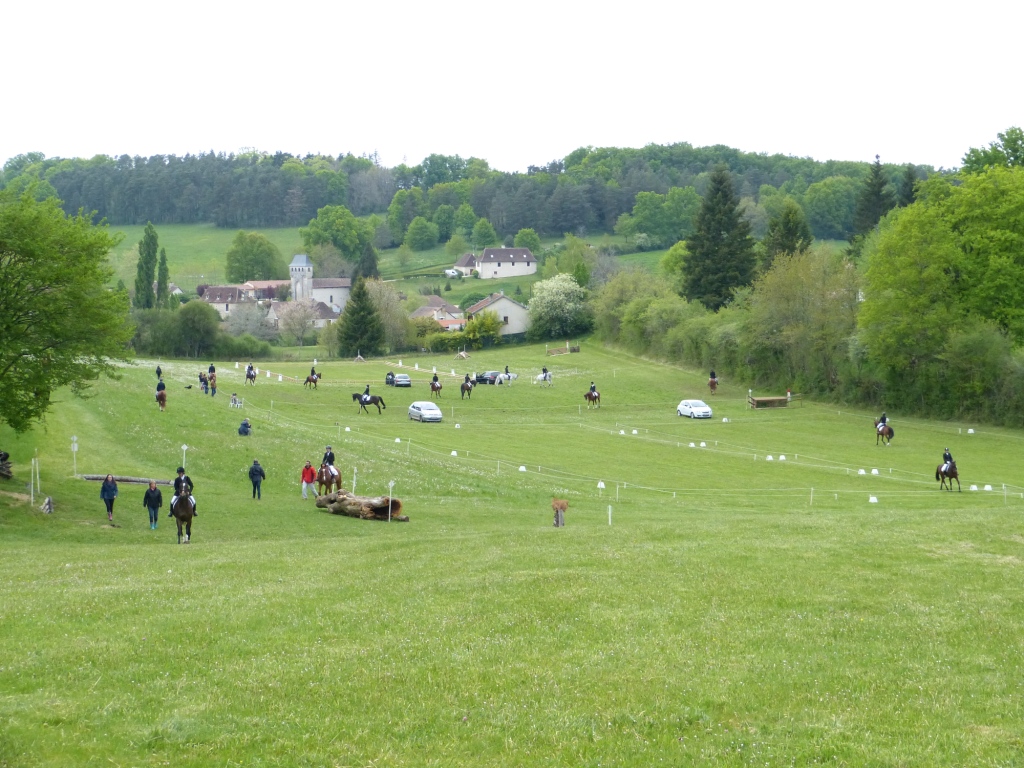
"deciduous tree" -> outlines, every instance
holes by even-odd
[[[530,323],[528,334],[531,339],[559,338],[567,338],[589,331],[593,324],[593,317],[587,301],[588,292],[575,281],[571,275],[559,274],[552,278],[534,284],[532,297],[529,303]]]
[[[53,391],[66,386],[79,395],[100,375],[115,375],[115,361],[128,358],[127,345],[133,334],[126,292],[106,289],[113,273],[107,262],[107,254],[119,241],[104,228],[93,226],[86,216],[67,217],[55,198],[37,202],[29,191],[19,196],[0,190],[0,419],[21,433],[48,411]]]
[[[423,217],[418,216],[409,224],[404,240],[404,244],[414,251],[424,251],[433,248],[438,244],[439,234],[439,227],[435,224],[428,221]]]
[[[226,256],[226,279],[233,283],[242,283],[252,280],[264,280],[283,279],[287,274],[287,269],[277,247],[262,233],[238,231]]]
[[[384,352],[393,352],[403,348],[411,329],[409,318],[398,293],[393,286],[378,279],[369,279],[364,282],[365,287],[369,294],[377,316],[380,320],[384,333]]]
[[[220,317],[216,309],[209,304],[199,299],[193,299],[181,307],[175,315],[175,325],[179,340],[179,345],[186,355],[197,358],[203,356],[214,347],[219,331]]]
[[[307,251],[312,250],[314,246],[326,243],[332,244],[345,259],[354,263],[361,259],[367,245],[372,246],[374,233],[368,223],[358,219],[345,206],[325,206],[317,211],[316,217],[310,221],[308,227],[300,229],[300,235]]]
[[[997,134],[998,141],[990,143],[988,148],[971,148],[964,156],[962,170],[966,173],[978,173],[982,171],[988,166],[1024,167],[1024,130],[1018,127],[1011,127],[1006,132]]]
[[[474,247],[481,249],[496,245],[499,241],[498,237],[493,227],[487,219],[480,218],[473,227],[472,240]]]
[[[312,299],[303,299],[298,301],[284,302],[277,305],[277,311],[280,329],[283,333],[296,339],[300,347],[304,345],[305,335],[313,326],[318,316],[315,303]]]
[[[448,242],[451,238],[455,229],[455,209],[452,205],[443,204],[438,206],[434,212],[432,219],[434,224],[438,227],[438,238],[440,242]]]
[[[515,236],[513,241],[513,245],[518,248],[528,248],[534,255],[538,254],[541,248],[541,239],[533,228],[523,228],[518,231]]]
[[[779,215],[769,220],[767,232],[762,242],[764,250],[764,258],[763,269],[768,270],[777,256],[783,253],[796,254],[806,251],[810,246],[813,240],[809,225],[802,209],[791,199],[787,197]]]
[[[477,217],[472,207],[467,203],[462,203],[458,208],[455,213],[454,221],[455,231],[466,237],[470,236],[477,221]]]

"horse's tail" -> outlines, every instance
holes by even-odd
[[[941,481],[941,465],[940,465],[936,467],[935,477],[936,481]]]

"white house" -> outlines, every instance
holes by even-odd
[[[336,321],[339,316],[332,308],[323,302],[315,302],[316,319],[313,322],[313,327],[319,329]],[[274,300],[263,303],[269,307],[267,316],[267,320],[274,328],[279,328],[280,317],[279,312],[283,302]]]
[[[249,292],[244,285],[227,285],[225,286],[207,286],[201,296],[201,300],[213,306],[219,313],[222,320],[226,320],[234,309],[242,305],[258,305],[257,301],[251,297]]]
[[[294,256],[289,268],[291,279],[291,300],[312,299],[326,304],[339,314],[343,310],[351,292],[351,278],[313,278],[313,265],[307,254],[299,254]]]
[[[518,334],[525,333],[529,325],[528,307],[506,296],[502,293],[494,293],[489,297],[473,305],[466,310],[466,317],[471,318],[478,313],[484,311],[494,312],[502,322],[501,335]]]
[[[486,248],[479,257],[471,253],[465,253],[452,267],[465,275],[469,275],[474,271],[478,272],[481,279],[505,278],[535,274],[537,270],[536,258],[528,248]]]

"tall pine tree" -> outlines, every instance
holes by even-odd
[[[133,305],[137,308],[151,308],[155,306],[156,300],[153,284],[156,277],[158,246],[158,237],[156,231],[151,222],[147,222],[143,238],[138,244],[139,256],[135,286],[135,294]]]
[[[363,279],[357,279],[338,324],[337,330],[339,351],[340,355],[379,355],[383,350],[385,334],[383,325]]]
[[[684,264],[682,282],[683,294],[687,299],[699,301],[714,312],[728,302],[734,288],[748,285],[753,277],[755,262],[749,223],[742,218],[729,171],[722,166],[712,173],[708,191],[695,218],[694,231],[686,241],[687,253]]]
[[[165,248],[161,248],[157,277],[156,304],[157,308],[167,308],[169,303],[169,271]]]
[[[762,242],[764,250],[763,270],[767,271],[776,257],[782,253],[796,254],[806,251],[814,239],[802,208],[793,200],[787,197],[779,214],[769,220],[766,234]]]
[[[871,167],[869,174],[858,196],[855,213],[854,224],[856,234],[863,235],[872,230],[886,213],[896,206],[896,202],[885,177],[879,156],[877,154],[875,162]]]
[[[918,180],[917,170],[913,164],[907,164],[899,186],[897,203],[899,207],[905,207],[913,203],[916,198],[915,186]]]

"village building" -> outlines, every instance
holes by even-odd
[[[454,265],[453,269],[457,270],[464,275],[469,275],[476,271],[481,279],[507,278],[534,274],[538,271],[536,259],[530,250],[526,248],[486,248],[479,257],[471,253],[464,254]]]
[[[319,329],[336,321],[339,317],[339,313],[337,313],[329,306],[321,301],[314,303],[314,309],[316,314],[316,318],[313,323],[313,327]],[[280,309],[287,303],[275,300],[271,300],[262,305],[268,308],[267,320],[270,325],[275,328],[280,328]]]
[[[280,292],[282,288],[290,288],[291,284],[291,280],[250,280],[242,285],[250,292],[250,297],[258,300],[273,299],[279,298]]]
[[[526,306],[506,296],[502,292],[493,294],[468,308],[465,316],[470,319],[480,312],[487,311],[495,313],[503,324],[500,331],[502,336],[525,334],[529,326],[529,312]]]
[[[306,299],[323,302],[338,313],[343,311],[351,292],[351,278],[313,278],[313,263],[306,254],[296,254],[289,266],[291,278],[291,300],[296,301]]]
[[[223,286],[207,286],[201,296],[201,300],[213,306],[218,312],[222,320],[228,319],[232,311],[242,305],[258,305],[257,299],[252,298],[248,289],[242,285],[225,285]]]

